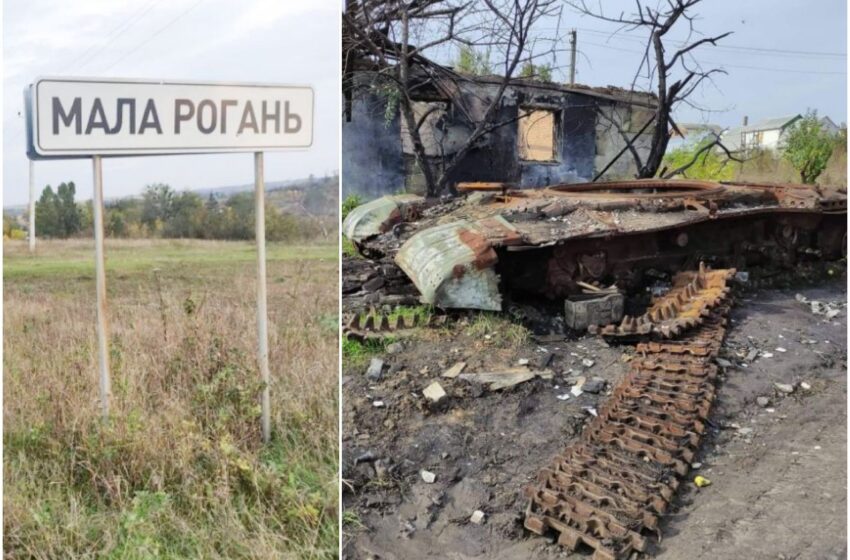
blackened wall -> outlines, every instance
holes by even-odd
[[[600,132],[605,129],[597,121],[597,107],[614,106],[615,102],[577,93],[527,86],[513,86],[506,91],[495,121],[508,123],[491,132],[482,147],[471,150],[449,178],[450,184],[465,181],[499,181],[515,183],[523,187],[539,187],[561,183],[587,182],[593,179],[597,165],[604,166],[620,149],[618,136]],[[404,154],[398,113],[389,123],[385,122],[385,100],[381,97],[367,93],[354,98],[351,120],[343,122],[343,194],[355,192],[369,198],[398,192],[402,190],[424,194],[424,181],[411,154]],[[518,146],[518,116],[530,107],[556,111],[558,129],[555,162],[520,161]],[[629,157],[622,157],[623,175],[628,175],[632,166]],[[474,93],[479,99],[487,96],[487,85]],[[457,115],[450,110],[447,115]]]
[[[386,101],[385,97],[361,91],[352,100],[350,117],[344,113],[342,127],[342,166],[343,196],[358,194],[368,199],[398,192],[404,188],[404,170],[398,111],[389,123],[385,118],[386,108]]]

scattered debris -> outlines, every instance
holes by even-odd
[[[436,480],[436,474],[426,470],[421,470],[420,475],[423,481],[428,484],[433,484]]]
[[[795,299],[801,303],[808,305],[813,314],[825,316],[828,319],[832,319],[839,315],[841,309],[846,307],[847,302],[823,302],[815,300],[810,300],[801,294],[796,294]]]
[[[483,523],[485,518],[484,512],[480,510],[475,510],[470,518],[470,522],[474,524],[479,525]]]
[[[383,408],[385,405],[384,401],[380,400],[376,400],[371,404],[376,408]]]
[[[581,388],[585,392],[595,394],[597,394],[603,390],[605,386],[606,380],[596,377],[584,383]]]
[[[553,372],[547,369],[541,370],[531,370],[524,366],[492,372],[468,373],[460,374],[458,378],[479,383],[489,383],[489,389],[495,391],[513,386],[538,377],[545,379],[551,379],[553,376]]]
[[[529,364],[529,360],[527,358],[523,358],[518,360],[518,365],[522,366],[526,366]]]
[[[444,372],[443,371],[442,377],[449,378],[456,378],[461,372],[465,368],[466,364],[465,362],[458,362]]]
[[[436,380],[423,390],[423,395],[430,400],[435,403],[439,402],[447,396],[447,394],[441,385]]]
[[[759,355],[763,358],[772,358],[774,355],[772,353],[763,351]]]
[[[372,380],[381,380],[383,373],[384,361],[379,358],[372,358],[369,366],[366,372],[367,377]]]
[[[694,469],[698,469],[702,467],[702,463],[698,462],[695,462],[691,464],[691,468]]]
[[[587,368],[591,368],[595,364],[594,360],[588,358],[584,358],[581,362],[583,366]]]
[[[376,456],[373,451],[369,450],[371,451],[367,451],[356,457],[354,461],[355,465],[362,463],[372,462],[376,460]]]
[[[770,399],[768,397],[764,396],[758,396],[756,400],[758,405],[763,408],[767,407],[770,403]]]
[[[582,407],[587,413],[594,417],[598,417],[598,413],[596,408],[594,407]]]
[[[788,351],[783,347],[778,347],[775,349],[777,352],[784,353]]]
[[[576,284],[584,288],[585,294],[568,297],[565,301],[565,324],[572,329],[582,331],[593,325],[598,326],[618,322],[622,319],[624,308],[624,295],[617,292],[616,286],[602,289],[580,281]]]
[[[774,387],[779,391],[786,394],[792,394],[795,389],[794,385],[790,384],[778,383],[774,383]]]
[[[566,393],[555,396],[558,399],[564,401],[568,400],[570,397],[570,395]]]
[[[694,479],[694,483],[698,488],[702,488],[711,485],[711,481],[705,477],[701,475],[697,475]]]
[[[807,391],[811,390],[812,386],[807,382],[804,381],[800,383],[800,388],[806,391]]]

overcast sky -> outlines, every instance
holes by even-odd
[[[316,99],[313,147],[307,151],[266,154],[266,181],[282,180],[331,173],[338,169],[339,87],[339,3],[334,1],[235,0],[7,0],[4,5],[4,149],[3,184],[4,207],[28,201],[28,169],[22,113],[23,88],[38,76],[73,76],[258,82],[313,85]],[[247,154],[104,159],[104,197],[109,198],[140,193],[146,184],[163,181],[178,189],[221,186],[253,182],[253,157]],[[36,161],[35,172],[37,189],[71,180],[77,185],[78,199],[91,198],[92,171],[90,160]]]

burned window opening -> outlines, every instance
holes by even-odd
[[[547,163],[559,163],[559,153],[558,146],[560,141],[558,132],[560,128],[560,118],[561,112],[547,108],[531,107],[525,107],[520,109],[517,132],[517,148],[519,159],[524,162]]]

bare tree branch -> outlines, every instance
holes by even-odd
[[[632,14],[609,15],[603,10],[601,1],[596,8],[589,7],[586,0],[565,0],[567,4],[580,13],[620,26],[613,34],[625,29],[630,30],[645,29],[648,33],[646,47],[632,81],[632,89],[636,89],[639,78],[645,68],[649,88],[654,90],[657,100],[657,104],[649,152],[638,167],[638,178],[655,177],[658,173],[672,133],[671,128],[676,128],[672,120],[672,113],[679,103],[693,104],[688,99],[700,85],[714,75],[724,73],[721,69],[690,68],[686,62],[698,48],[707,45],[716,46],[717,42],[729,36],[731,32],[693,40],[695,34],[693,9],[702,0],[668,0],[653,7],[641,0],[635,0],[635,8]],[[665,52],[664,37],[680,22],[685,22],[689,36],[683,45],[668,58]],[[684,71],[684,75],[677,79],[675,75],[679,71]],[[636,161],[640,159],[632,151]],[[653,62],[649,60],[652,51]]]

